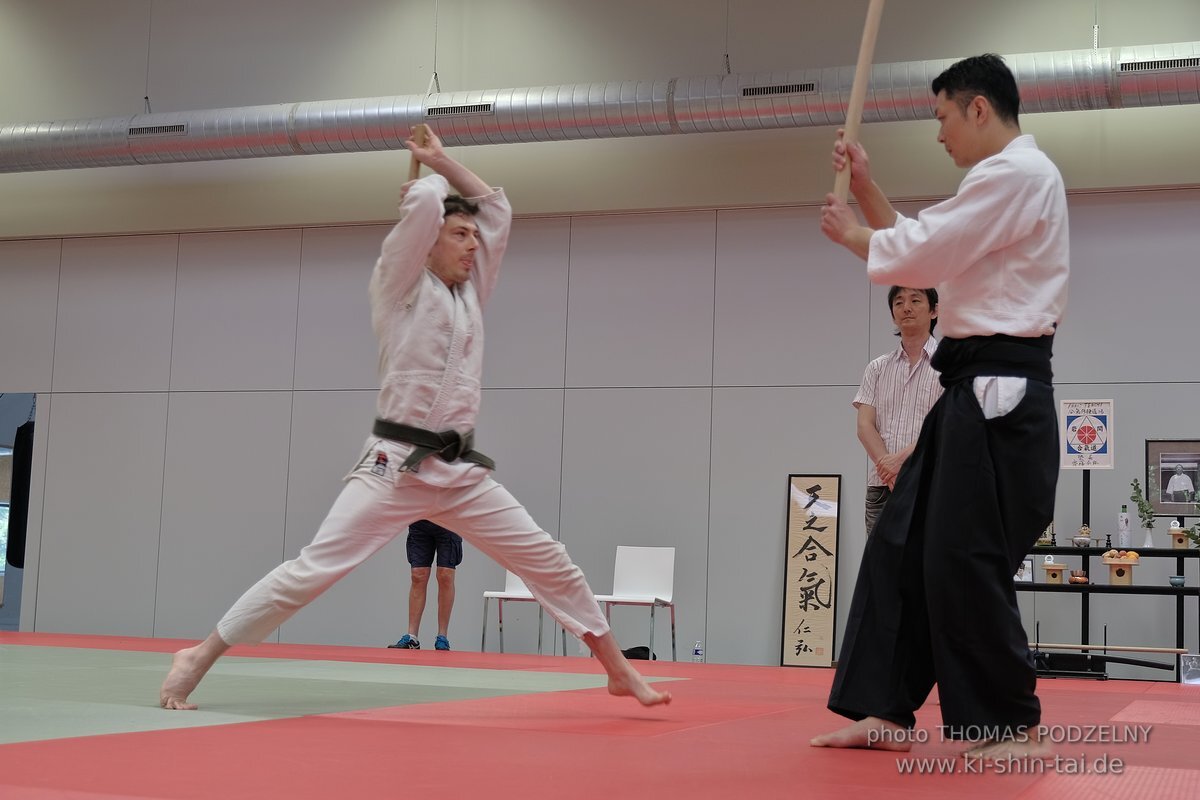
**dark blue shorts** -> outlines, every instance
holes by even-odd
[[[415,568],[427,568],[433,565],[435,558],[438,567],[453,569],[462,562],[463,554],[462,539],[459,535],[428,520],[421,520],[410,525],[407,541],[407,556],[409,564]]]

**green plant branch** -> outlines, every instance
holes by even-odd
[[[1153,508],[1144,495],[1139,481],[1136,478],[1131,481],[1132,492],[1130,499],[1135,505],[1142,527],[1149,528],[1153,528],[1155,520],[1155,513]]]

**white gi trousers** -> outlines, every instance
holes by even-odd
[[[295,559],[280,564],[239,598],[217,625],[217,634],[228,644],[258,643],[299,610],[420,519],[429,519],[455,532],[510,571],[520,576],[539,603],[570,633],[578,638],[589,632],[600,637],[610,628],[581,569],[572,562],[563,545],[541,529],[510,492],[488,475],[466,486],[446,488],[426,484],[411,472],[374,474],[368,459],[354,470],[314,538]]]

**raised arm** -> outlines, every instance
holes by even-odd
[[[850,190],[854,195],[870,228],[877,229],[892,227],[895,223],[898,215],[881,189],[871,178],[869,156],[860,142],[853,143],[848,149],[842,139],[843,130],[838,130],[839,137],[835,144],[833,154],[833,165],[835,172],[840,171],[848,166],[851,170]]]
[[[871,239],[876,230],[895,226],[898,215],[878,185],[871,179],[868,156],[861,144],[856,142],[847,148],[841,137],[843,132],[839,129],[839,137],[834,146],[832,160],[834,171],[851,170],[850,189],[854,195],[868,224],[861,224],[855,212],[831,193],[826,198],[826,205],[822,208],[821,225],[822,232],[832,241],[843,246],[864,260],[868,257]]]
[[[427,139],[423,145],[419,145],[412,139],[406,140],[405,145],[412,153],[414,157],[434,172],[443,176],[455,191],[465,198],[479,198],[491,194],[493,190],[488,184],[463,165],[447,154],[439,137],[430,130]]]

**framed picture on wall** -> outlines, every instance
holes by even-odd
[[[1187,684],[1200,685],[1200,655],[1192,654],[1180,654],[1179,672],[1181,683]]]
[[[1198,516],[1197,504],[1200,500],[1200,439],[1190,440],[1146,440],[1146,496],[1158,516]]]
[[[788,477],[788,507],[785,549],[785,575],[781,666],[832,666],[834,655],[837,585],[837,552],[840,512],[840,475],[793,475]]]

